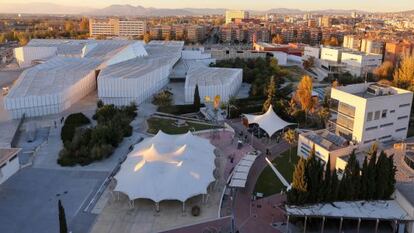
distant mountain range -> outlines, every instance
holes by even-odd
[[[157,8],[146,8],[141,6],[123,5],[111,5],[101,9],[97,9],[81,7],[72,7],[51,3],[38,2],[40,3],[23,3],[19,4],[15,3],[0,3],[0,13],[15,13],[38,14],[80,14],[94,16],[186,16],[203,15],[224,14],[226,9],[222,8],[181,8],[177,9]],[[287,14],[303,14],[307,13],[322,14],[351,14],[351,12],[366,13],[369,12],[358,10],[345,10],[331,9],[306,11],[298,9],[280,8],[275,8],[265,11],[249,11],[251,15],[262,15],[266,13]],[[407,11],[403,14],[413,14],[414,11]]]

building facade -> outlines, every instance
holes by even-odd
[[[249,17],[249,13],[247,11],[239,10],[227,10],[225,13],[225,23],[227,24],[231,23],[236,19],[248,19]]]
[[[89,19],[89,29],[91,37],[104,36],[119,36],[123,37],[138,36],[143,36],[146,31],[146,22],[139,20],[123,20],[111,18],[112,19]]]

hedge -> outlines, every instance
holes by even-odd
[[[199,110],[192,104],[188,104],[190,105],[181,105],[163,106],[159,106],[157,110],[159,112],[176,115],[180,115],[185,114],[198,112]],[[202,106],[203,107],[204,107],[203,103]]]

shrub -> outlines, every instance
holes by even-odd
[[[65,121],[61,131],[61,138],[63,142],[70,141],[73,137],[77,128],[84,125],[90,124],[90,120],[82,113],[76,113],[68,116]]]
[[[193,206],[191,210],[192,217],[193,216],[195,216],[196,217],[200,215],[201,214],[201,210],[199,206]]]
[[[163,106],[170,106],[172,103],[172,99],[173,93],[167,90],[164,90],[158,93],[153,95],[153,99],[152,102],[154,105]]]
[[[66,141],[62,139],[64,143],[64,147],[59,154],[58,163],[63,166],[72,166],[79,164],[83,166],[92,163],[93,161],[105,159],[111,155],[116,147],[121,143],[124,137],[132,135],[133,128],[129,125],[137,114],[136,112],[137,108],[135,104],[131,104],[130,106],[122,107],[117,107],[113,105],[105,105],[97,109],[94,118],[97,119],[97,126],[90,128],[86,128],[68,127],[63,135],[67,135]],[[79,116],[74,119],[70,118],[67,122],[87,122],[83,120],[79,121],[80,117]],[[67,133],[70,129],[71,131]]]
[[[157,111],[160,112],[176,115],[180,115],[185,114],[198,112],[199,110],[192,104],[188,105],[178,105],[166,106],[162,106],[158,107]],[[204,106],[203,104],[202,107]]]

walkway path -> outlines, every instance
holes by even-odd
[[[235,221],[236,227],[241,233],[256,232],[280,232],[272,227],[270,223],[277,222],[281,222],[285,221],[284,213],[279,207],[284,200],[284,196],[280,195],[276,195],[263,199],[255,201],[252,201],[252,196],[256,182],[261,173],[266,166],[268,166],[264,156],[259,156],[251,168],[245,188],[237,190],[235,201]],[[256,149],[264,151],[268,148],[271,154],[267,156],[271,161],[280,154],[289,148],[289,146],[286,142],[282,141],[279,143],[268,144],[255,137],[253,139],[253,144]],[[235,121],[231,122],[227,122],[238,132],[243,131],[243,135],[247,133],[247,131],[239,121]]]

